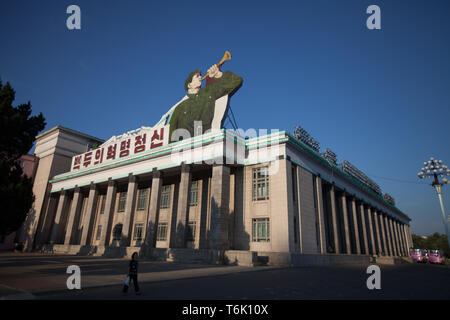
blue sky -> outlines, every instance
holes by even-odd
[[[42,112],[47,120],[47,129],[61,125],[104,139],[143,126],[153,126],[167,110],[184,96],[184,81],[191,70],[198,69],[205,71],[222,57],[225,50],[229,50],[233,57],[223,67],[243,77],[245,83],[232,99],[231,104],[239,127],[244,128],[292,130],[299,124],[319,141],[322,149],[330,148],[338,155],[338,162],[348,160],[378,183],[384,191],[394,196],[398,207],[412,218],[412,231],[421,234],[444,232],[438,200],[433,189],[417,178],[417,173],[431,155],[450,165],[449,131],[450,103],[450,1],[319,1],[242,1],[108,1],[92,0],[50,1],[0,0],[0,76],[3,82],[9,81],[16,90],[16,104],[31,101],[35,113]],[[76,3],[81,9],[81,30],[70,31],[66,27],[66,7]],[[367,30],[366,25],[366,8],[373,3],[381,8],[381,30]],[[450,185],[443,190],[447,213],[450,209]]]

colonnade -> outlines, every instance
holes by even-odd
[[[327,234],[327,251],[335,253],[360,254],[386,256],[409,256],[409,250],[412,246],[412,240],[409,226],[398,219],[342,190],[337,190],[336,186],[325,183],[324,189],[329,188],[322,196],[329,202],[328,211],[324,213],[328,215]]]
[[[84,211],[82,213],[83,198],[87,191],[77,186],[72,191],[62,190],[52,197],[58,204],[54,206],[54,213],[49,212],[45,222],[47,230],[51,230],[47,239],[51,243],[69,245],[92,245],[94,241],[96,215],[100,202],[99,185],[91,182]],[[221,248],[226,247],[228,240],[228,227],[227,218],[229,211],[230,167],[223,165],[213,165],[211,182],[210,231],[206,246],[210,248]],[[175,217],[171,218],[173,222],[169,237],[170,247],[181,248],[186,247],[186,232],[189,216],[189,198],[192,179],[192,166],[183,163],[180,167],[180,176],[177,195]],[[154,169],[151,178],[150,198],[147,205],[146,232],[142,243],[149,247],[156,247],[156,242],[161,200],[161,192],[164,180],[162,172]],[[118,182],[110,178],[107,183],[103,213],[98,223],[102,230],[99,241],[95,242],[100,246],[107,246],[111,244],[111,234],[113,226],[114,215],[116,211],[116,199],[118,191]],[[140,176],[130,174],[127,182],[125,207],[123,218],[123,224],[120,245],[124,247],[130,246],[135,210],[137,193]],[[206,236],[204,231],[201,236]],[[205,243],[203,238],[200,243]]]

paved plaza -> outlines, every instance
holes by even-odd
[[[366,281],[369,276],[364,266],[302,267],[249,267],[197,264],[184,264],[160,261],[140,260],[139,280],[142,292],[142,296],[136,296],[132,287],[126,296],[121,293],[122,283],[127,271],[128,260],[99,257],[85,257],[81,256],[1,253],[0,258],[0,299],[63,299],[75,300],[116,299],[179,300],[216,299],[284,300],[301,299],[442,299],[450,300],[450,268],[446,266],[409,264],[395,265],[381,265],[381,290],[367,290]],[[68,290],[65,283],[70,275],[65,272],[70,265],[78,265],[81,270],[81,290]]]

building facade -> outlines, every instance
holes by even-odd
[[[274,257],[280,255],[290,263],[308,255],[358,257],[367,260],[368,255],[395,257],[407,256],[412,243],[408,217],[376,191],[291,134],[282,131],[246,139],[232,130],[220,129],[177,142],[161,144],[138,153],[131,152],[110,162],[100,160],[111,148],[91,149],[94,144],[105,146],[103,140],[59,126],[37,136],[36,155],[39,159],[34,188],[36,200],[24,231],[25,245],[30,251],[49,247],[54,252],[97,254],[120,252],[126,255],[137,250],[150,256],[162,255],[168,259],[171,252],[188,252],[192,255],[204,252],[224,252],[239,264],[250,256],[250,261],[257,255]],[[76,157],[83,152],[83,158]]]

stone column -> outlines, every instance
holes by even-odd
[[[397,224],[397,229],[398,239],[400,243],[400,249],[403,257],[406,256],[406,249],[405,244],[403,240],[402,228],[402,224],[403,223],[399,222]]]
[[[369,252],[368,240],[366,224],[365,219],[365,210],[363,202],[361,202],[360,205],[360,210],[361,220],[363,235],[363,239],[365,251],[365,254],[367,255],[371,254]]]
[[[392,231],[394,235],[395,241],[395,247],[397,252],[397,256],[401,256],[400,246],[400,242],[398,240],[397,229],[396,231],[395,225],[396,221],[394,220],[392,220]]]
[[[145,246],[145,241],[148,230],[147,231],[148,226],[149,214],[149,207],[151,191],[151,187],[145,188],[148,190],[147,193],[146,206],[144,210],[145,214],[144,215],[144,225],[141,243],[141,246]]]
[[[408,228],[408,233],[412,246],[414,246],[411,232],[410,227],[409,225]]]
[[[311,229],[314,230],[315,239],[314,243],[316,248],[312,251],[312,244],[313,242],[311,237],[304,237],[304,229],[310,226],[310,228],[314,222],[314,227],[316,227],[317,222],[316,211],[314,205],[314,185],[315,177],[309,172],[291,163],[291,168],[295,168],[292,178],[291,187],[293,187],[293,213],[294,219],[293,223],[294,233],[298,230],[298,247],[295,249],[300,253],[308,252],[315,253],[320,250],[317,243],[317,228]],[[304,207],[312,203],[312,211],[311,206],[307,209]],[[305,192],[299,192],[301,188]],[[311,183],[307,183],[308,179]],[[294,202],[294,198],[296,198],[296,202]],[[297,246],[296,242],[293,246]],[[301,198],[307,198],[304,200]],[[298,216],[298,222],[296,219]]]
[[[327,253],[326,246],[325,224],[324,215],[323,201],[322,184],[322,179],[319,177],[315,177],[316,181],[316,190],[313,191],[316,192],[318,204],[317,203],[318,213],[319,233],[320,233],[319,237],[320,241],[320,246],[319,250],[321,254],[323,254]]]
[[[402,233],[405,241],[406,251],[407,256],[409,256],[409,250],[412,246],[409,241],[406,230],[406,226],[404,223],[402,226]]]
[[[397,224],[396,220],[394,220],[392,221],[394,233],[396,241],[397,255],[400,256],[402,255],[401,250],[400,243],[397,231],[396,224]]]
[[[404,230],[405,224],[401,224],[401,230],[400,230],[402,234],[402,236],[404,240],[405,252],[405,256],[409,257],[409,249],[407,240]]]
[[[98,190],[95,184],[91,182],[88,200],[84,222],[81,239],[80,245],[90,245],[91,243],[94,224],[95,212],[97,204],[98,196]]]
[[[405,250],[405,256],[408,257],[409,255],[408,243],[406,242],[405,233],[403,231],[403,227],[405,226],[402,222],[399,227],[400,227],[400,232],[402,236],[403,242],[403,247]]]
[[[393,219],[389,219],[389,225],[390,233],[392,238],[392,242],[393,256],[398,256],[398,254],[396,244],[396,240],[393,227],[392,220]]]
[[[340,244],[338,235],[337,220],[337,213],[335,199],[335,188],[333,184],[330,191],[331,205],[332,216],[333,232],[335,251],[335,253],[338,254],[340,253]]]
[[[367,208],[367,216],[368,220],[369,230],[371,245],[371,253],[372,255],[376,254],[376,247],[374,235],[372,220],[372,215],[371,210],[369,205]]]
[[[210,213],[211,177],[203,177],[202,182],[201,197],[202,201],[201,205],[202,207],[200,215],[199,234],[199,248],[204,249],[208,248],[208,236],[210,229]],[[241,238],[239,246],[236,248],[239,250],[249,250],[250,243],[249,236],[245,229],[244,202],[244,193],[242,192],[239,197],[240,205],[237,210],[236,218],[239,223],[236,223],[239,227]],[[245,168],[242,168],[242,171],[238,170],[239,174],[237,180],[240,184],[240,189],[243,190],[245,189],[244,181],[245,183],[244,172]]]
[[[403,223],[401,224],[400,225],[400,232],[402,236],[403,242],[403,246],[405,249],[405,256],[407,257],[409,256],[409,252],[408,243],[406,240],[404,229],[405,225]]]
[[[406,256],[406,246],[405,248],[404,243],[401,231],[401,222],[397,222],[397,231],[399,239],[400,246],[401,250],[401,254],[402,256]]]
[[[395,220],[393,220],[393,228],[396,240],[396,244],[397,248],[398,256],[402,256],[402,249],[400,244],[400,240],[397,228],[397,221]]]
[[[56,214],[58,198],[60,198],[57,195],[47,192],[48,195],[45,197],[44,204],[42,208],[41,217],[38,227],[36,231],[35,243],[38,245],[45,244],[50,240],[50,236],[51,228],[54,222]]]
[[[411,232],[410,227],[409,225],[408,227],[408,234],[410,238],[411,244],[413,247],[414,245]]]
[[[409,239],[411,247],[414,247],[414,245],[411,233],[410,227],[408,224],[407,229],[407,235]]]
[[[388,256],[389,254],[387,243],[387,239],[385,231],[384,223],[383,214],[382,212],[379,212],[379,217],[378,215],[379,220],[379,224],[381,228],[381,232],[383,241],[383,248],[385,256]]]
[[[271,174],[270,169],[269,170],[269,174],[271,195],[274,195],[273,191],[276,190],[276,193],[280,195],[279,200],[274,207],[274,201],[271,201],[270,209],[278,212],[276,219],[271,218],[270,223],[271,238],[270,242],[272,250],[276,252],[296,252],[296,247],[294,239],[294,230],[293,226],[294,214],[293,191],[292,178],[292,164],[290,160],[281,157],[277,162],[278,174]],[[299,199],[301,207],[302,206],[307,203],[302,203],[302,199]],[[305,222],[304,217],[301,221]],[[310,181],[312,182],[312,177]]]
[[[68,199],[67,191],[65,190],[61,190],[56,213],[53,226],[52,227],[50,242],[54,244],[58,243],[61,239],[62,232],[64,231],[63,227],[61,226],[63,214],[65,209],[67,205]]]
[[[378,249],[378,254],[381,255],[382,251],[383,251],[381,242],[380,231],[378,220],[378,217],[377,210],[375,210],[371,213],[373,213],[373,216],[375,224],[375,232]]]
[[[186,229],[188,221],[189,201],[189,196],[191,180],[191,169],[189,164],[182,163],[181,170],[181,177],[179,187],[178,199],[177,212],[176,227],[175,234],[175,248],[184,248],[186,245]]]
[[[230,167],[223,165],[213,165],[212,171],[211,194],[211,235],[209,238],[209,249],[227,249],[229,245],[228,232],[229,199],[230,197]]]
[[[110,236],[114,211],[116,197],[117,191],[117,187],[116,182],[109,178],[108,183],[105,206],[102,223],[102,231],[100,239],[100,245],[107,246],[109,245]]]
[[[73,240],[77,230],[80,217],[80,214],[83,197],[80,189],[76,185],[74,192],[73,198],[68,220],[67,227],[64,244],[69,246]]]
[[[122,233],[121,246],[126,247],[130,245],[130,241],[131,239],[135,210],[136,196],[138,184],[137,177],[134,175],[130,174],[128,183],[125,210],[124,215],[125,213]]]
[[[147,225],[147,233],[145,239],[145,245],[152,248],[156,247],[157,227],[159,216],[160,205],[161,193],[162,185],[163,181],[161,172],[155,169],[154,167],[152,175],[152,181],[150,199],[148,212],[149,210]]]
[[[245,231],[244,202],[244,192],[245,188],[244,183],[244,168],[241,167],[235,171],[235,195],[234,222],[235,236],[233,245],[236,250],[241,250],[248,249],[250,242]],[[205,238],[206,212],[207,203],[203,200],[208,197],[207,186],[207,179],[202,179],[201,184],[202,188],[200,189],[201,207],[198,222],[199,249],[203,249],[204,247]]]
[[[398,253],[397,240],[395,234],[394,223],[392,219],[389,220],[391,235],[393,244],[393,248],[394,256],[398,256],[399,255]]]
[[[359,234],[359,230],[357,216],[357,211],[355,198],[352,198],[351,200],[352,210],[354,225],[354,229],[353,231],[355,235],[356,249],[356,254],[361,254],[360,241]]]
[[[398,222],[396,221],[394,221],[394,229],[397,241],[397,245],[398,251],[399,256],[403,256],[403,249],[401,243],[400,235],[398,231]]]
[[[348,214],[346,198],[345,194],[343,191],[341,198],[342,210],[344,227],[345,237],[346,254],[351,254],[351,249],[350,238],[348,220]]]
[[[385,225],[386,229],[386,232],[387,242],[389,250],[389,256],[393,256],[393,247],[391,235],[389,224],[389,219],[387,215],[384,218]]]

